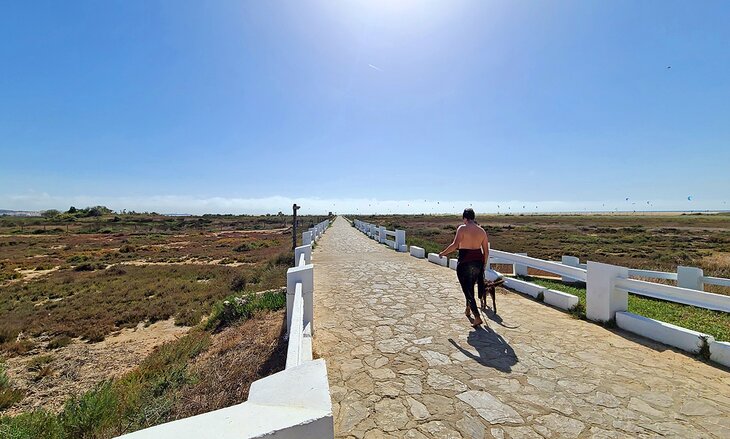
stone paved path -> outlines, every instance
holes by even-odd
[[[498,290],[499,317],[491,316],[490,329],[473,330],[463,315],[464,301],[453,271],[394,251],[367,238],[339,217],[319,242],[313,256],[315,265],[315,353],[327,360],[334,410],[337,438],[611,438],[666,437],[693,438],[730,437],[730,373],[658,345],[607,330],[506,290]]]

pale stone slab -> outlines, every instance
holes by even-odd
[[[456,397],[476,409],[477,413],[486,420],[492,424],[512,423],[515,424],[524,422],[523,418],[510,406],[501,402],[501,401],[485,391],[470,390],[456,396]]]

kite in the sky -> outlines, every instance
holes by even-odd
[[[692,197],[691,195],[687,197],[688,202],[689,201],[692,201],[693,195]]]

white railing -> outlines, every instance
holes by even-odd
[[[730,279],[709,276],[705,276],[702,269],[694,267],[682,266],[678,266],[676,273],[651,270],[629,268],[629,276],[653,279],[673,280],[677,282],[677,286],[683,288],[704,291],[704,285],[712,285],[730,287]],[[579,258],[570,256],[563,256],[562,264],[565,264],[582,268],[587,268],[587,264],[583,263],[579,263]]]
[[[673,273],[655,272],[648,270],[638,270],[626,268],[627,275],[625,279],[620,279],[615,282],[615,287],[631,293],[677,303],[694,306],[711,310],[730,312],[730,296],[699,291],[695,289],[650,282],[628,278],[632,276],[656,277],[668,275],[662,279],[666,279]],[[527,267],[558,275],[565,279],[576,280],[584,282],[588,282],[588,270],[580,266],[587,267],[590,263],[573,266],[562,263],[542,260],[524,255],[516,254],[490,249],[490,264],[513,264],[513,273],[517,275],[527,275]],[[679,267],[678,274],[674,274],[674,278],[687,279],[686,272],[693,273],[696,269],[692,267]],[[644,276],[653,273],[658,275],[652,276]]]
[[[323,235],[324,231],[328,228],[330,224],[330,220],[328,219],[319,223],[311,228],[307,231],[302,233],[302,244],[307,245],[315,243]]]
[[[287,270],[287,330],[288,344],[285,370],[252,383],[247,402],[230,407],[141,430],[120,437],[127,439],[195,439],[213,437],[219,439],[267,438],[276,439],[334,439],[334,425],[326,365],[323,359],[313,360],[312,350],[314,285],[313,280],[312,243],[295,248],[295,266]],[[319,238],[330,223],[326,220],[306,232],[314,240]]]
[[[517,275],[527,274],[526,267],[536,269],[568,278],[574,279],[585,282],[586,280],[586,270],[581,268],[567,265],[561,263],[543,260],[519,254],[490,249],[489,254],[489,260],[490,264],[509,264],[513,265],[513,273]]]
[[[382,226],[368,223],[355,219],[353,222],[356,228],[378,242],[385,244],[400,252],[406,252],[408,251],[406,243],[406,232],[403,230],[397,230],[391,231]],[[387,239],[390,237],[394,239]]]

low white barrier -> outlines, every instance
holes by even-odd
[[[295,248],[295,266],[287,270],[287,316],[288,344],[285,370],[252,383],[247,401],[241,404],[141,430],[119,437],[127,439],[196,439],[207,437],[222,439],[268,438],[275,439],[334,439],[334,427],[331,401],[325,360],[312,360],[313,310],[313,281],[312,248],[309,244]],[[314,239],[324,231],[330,221],[325,221],[304,234],[309,234]]]
[[[714,340],[709,342],[710,358],[711,360],[730,368],[730,343],[726,342],[719,342]]]
[[[425,251],[423,248],[416,246],[410,246],[410,255],[421,259],[425,258]]]
[[[617,312],[615,317],[617,326],[622,329],[641,335],[645,337],[680,349],[689,352],[697,354],[708,341],[715,341],[712,337],[702,333],[634,314],[629,312]]]
[[[429,253],[428,256],[428,261],[445,267],[448,265],[448,258],[446,257],[441,257],[436,253]]]
[[[574,295],[560,291],[550,289],[546,289],[543,293],[544,302],[555,307],[566,310],[571,310],[577,306],[579,302],[579,298]]]

